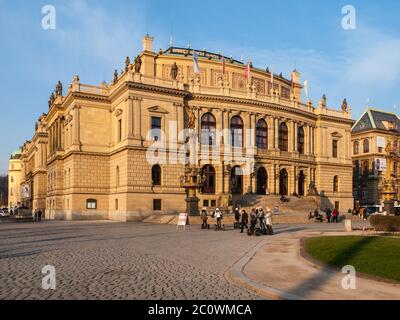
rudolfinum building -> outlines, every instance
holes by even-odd
[[[298,71],[294,71],[290,80],[254,66],[204,50],[171,47],[167,50],[153,51],[153,38],[146,36],[143,40],[143,51],[134,59],[127,58],[123,71],[115,72],[113,81],[98,86],[83,84],[77,75],[64,91],[60,82],[50,99],[48,110],[38,119],[34,136],[22,146],[21,201],[30,208],[44,210],[46,219],[108,219],[124,221],[138,220],[153,214],[185,212],[185,191],[180,184],[186,167],[182,159],[186,140],[183,130],[191,127],[198,136],[198,144],[187,143],[196,156],[195,164],[202,170],[203,188],[198,193],[200,206],[223,207],[236,202],[249,193],[265,196],[277,194],[318,197],[321,208],[338,206],[343,212],[353,207],[352,185],[351,130],[353,123],[346,100],[339,109],[329,109],[325,95],[317,105],[301,97],[305,94]],[[213,149],[212,157],[203,155],[203,151]]]

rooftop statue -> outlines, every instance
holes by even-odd
[[[56,96],[62,96],[63,92],[63,87],[61,81],[58,81],[57,85],[56,86]]]
[[[128,72],[130,68],[131,64],[131,62],[129,56],[127,56],[125,62],[125,72]]]
[[[176,80],[178,75],[178,67],[176,63],[177,62],[174,62],[171,68],[171,76],[173,80]]]
[[[142,61],[139,55],[135,58],[134,65],[135,69],[135,73],[140,73],[141,65],[142,65]]]
[[[114,72],[114,78],[113,82],[115,85],[118,81],[118,72],[116,69]]]
[[[347,112],[348,110],[348,104],[346,98],[343,100],[342,107],[342,111]]]

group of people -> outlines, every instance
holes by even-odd
[[[37,210],[37,208],[34,212],[33,217],[35,222],[41,222],[43,213],[42,212],[41,210]]]
[[[326,219],[327,223],[338,223],[340,214],[338,209],[336,208],[333,209],[333,210],[330,208],[326,208],[325,211]],[[324,221],[324,217],[323,216],[319,211],[317,207],[313,214],[311,211],[308,216],[309,221],[310,220],[314,219],[316,223],[317,222],[322,222]]]
[[[257,231],[261,232],[263,234],[273,234],[272,221],[272,213],[271,209],[267,208],[266,213],[262,207],[261,207],[251,209],[250,216],[244,208],[240,213],[239,207],[234,210],[235,220],[235,226],[241,229],[240,233],[243,233],[245,227],[249,236],[255,235]]]
[[[235,219],[234,226],[235,229],[240,229],[242,234],[246,228],[249,236],[261,233],[262,234],[273,234],[272,223],[272,213],[271,209],[267,208],[265,212],[263,208],[259,207],[251,210],[249,215],[244,208],[240,211],[238,207],[234,211],[234,215]],[[224,226],[222,222],[223,220],[223,215],[222,211],[218,207],[210,216],[206,208],[202,208],[200,215],[202,220],[202,229],[209,229],[210,227],[208,220],[209,216],[215,219],[215,230],[223,230]]]

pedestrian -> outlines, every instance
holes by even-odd
[[[332,224],[333,222],[338,223],[338,219],[339,213],[337,209],[338,208],[334,208],[333,212],[332,213]]]
[[[250,214],[250,228],[248,230],[248,234],[249,236],[254,235],[257,222],[257,215],[256,210],[252,209],[251,213]]]
[[[37,209],[35,209],[34,214],[34,222],[37,222],[38,220],[38,214]]]
[[[330,223],[331,222],[331,218],[332,212],[330,208],[326,208],[325,210],[327,221],[327,223]]]
[[[207,224],[208,216],[206,208],[203,208],[200,215],[202,220],[202,229],[207,229],[208,227],[208,222]]]
[[[236,208],[234,214],[235,219],[234,228],[236,229],[240,227],[240,212],[238,208]]]
[[[248,229],[248,215],[246,211],[246,210],[243,209],[242,211],[241,220],[241,233],[243,233],[244,228]]]
[[[216,229],[218,230],[222,230],[222,213],[219,208],[217,208],[215,214],[215,218],[217,223],[216,224]]]
[[[42,212],[39,208],[38,213],[38,222],[41,222],[42,216]]]
[[[265,216],[265,221],[268,231],[269,234],[272,234],[273,232],[273,228],[272,213],[271,209],[267,208],[267,212]]]

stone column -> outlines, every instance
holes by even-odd
[[[274,141],[274,147],[275,149],[279,149],[279,120],[280,119],[276,118],[274,120],[275,123],[274,128],[275,126],[274,132],[275,136]]]
[[[290,152],[294,152],[295,148],[294,147],[294,126],[295,128],[294,122],[293,120],[289,120],[289,124],[288,129],[289,129],[288,144],[288,151]]]
[[[296,122],[294,122],[294,146],[293,151],[295,152],[299,152],[298,147],[298,132],[299,124]]]
[[[268,129],[268,149],[273,149],[275,147],[274,144],[274,136],[275,138],[274,131],[274,118],[270,117],[267,119]]]
[[[142,99],[136,97],[131,99],[133,99],[133,123],[134,121],[133,127],[134,137],[141,140],[142,139],[141,120],[141,105]]]
[[[73,108],[74,115],[73,118],[73,143],[74,147],[80,149],[81,145],[80,136],[79,124],[80,126],[80,113],[79,111],[81,107],[77,105]]]
[[[297,166],[293,166],[293,193],[296,193],[297,195],[297,175],[298,171],[297,173],[298,169]]]
[[[126,111],[127,109],[126,116],[126,120],[127,126],[126,135],[127,139],[132,139],[133,137],[133,101],[132,97],[128,97],[125,101],[126,105]]]

